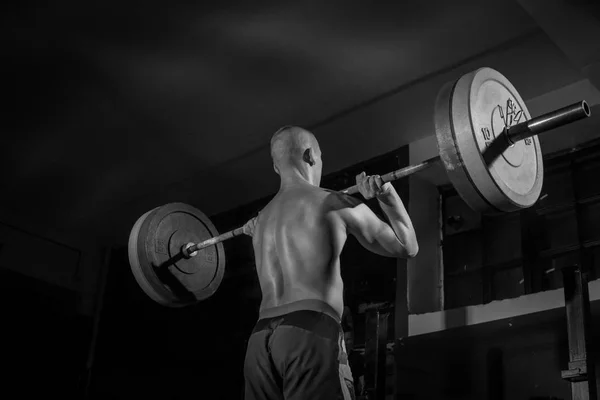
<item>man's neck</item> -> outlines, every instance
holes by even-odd
[[[309,185],[314,186],[318,186],[313,180],[311,176],[305,176],[299,171],[291,171],[282,175],[281,176],[281,180],[280,189],[285,189]]]
[[[316,186],[305,180],[291,180],[283,181],[282,179],[280,186],[280,190],[285,190],[297,188],[301,187]]]

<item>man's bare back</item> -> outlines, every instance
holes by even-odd
[[[336,211],[349,205],[340,195],[311,185],[302,185],[286,190],[280,191],[275,197],[262,211],[257,224],[253,242],[257,269],[262,295],[261,311],[266,309],[301,300],[314,299],[323,301],[331,305],[341,317],[343,309],[343,284],[340,273],[340,255],[347,237],[346,228]]]
[[[257,271],[262,294],[260,311],[301,300],[313,299],[322,301],[330,305],[341,319],[343,308],[343,285],[340,268],[340,256],[348,235],[353,234],[366,249],[385,257],[413,257],[418,249],[416,242],[410,244],[410,239],[401,240],[396,231],[413,231],[412,225],[393,220],[394,228],[379,218],[362,202],[352,197],[307,184],[302,184],[286,189],[282,189],[262,211],[258,219],[253,239]],[[388,185],[384,195],[379,198],[380,204],[386,214],[399,214],[406,213],[394,188]],[[366,188],[369,184],[374,187],[373,177],[367,177],[363,174],[357,181],[365,198],[374,197],[376,187]]]

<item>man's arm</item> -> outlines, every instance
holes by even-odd
[[[346,195],[343,201],[345,205],[338,213],[346,225],[348,232],[357,238],[361,245],[371,251],[382,256],[408,258],[414,257],[418,252],[418,244],[413,226],[409,216],[398,194],[390,183],[383,184],[379,176],[366,177],[364,173],[357,177],[357,184],[362,195],[367,199],[376,197],[390,224],[383,222],[366,204]]]
[[[383,185],[383,190],[377,197],[380,206],[387,217],[390,225],[399,241],[403,244],[404,249],[408,257],[414,257],[418,252],[418,243],[413,225],[409,215],[400,197],[393,186],[389,182]]]

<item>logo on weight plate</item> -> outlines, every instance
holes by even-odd
[[[502,106],[500,105],[497,106],[500,116],[504,122],[504,126],[508,126],[509,127],[519,123],[523,114],[522,109],[519,109],[515,102],[509,98],[507,101],[505,109],[502,109]]]
[[[499,104],[493,108],[491,115],[491,131],[489,127],[481,127],[481,132],[487,148],[495,138],[505,127],[509,127],[520,123],[524,114],[522,109],[515,103],[511,97],[506,101],[506,105]],[[529,138],[524,139],[525,145],[531,145],[531,139]]]

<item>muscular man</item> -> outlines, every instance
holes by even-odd
[[[367,249],[383,256],[410,258],[417,254],[418,246],[412,223],[398,194],[390,183],[384,184],[379,176],[358,175],[356,181],[365,200],[376,197],[389,222],[383,222],[363,203],[351,197],[319,187],[322,173],[322,154],[315,136],[302,128],[288,126],[276,131],[271,140],[271,153],[275,170],[281,180],[279,192],[257,217],[246,225],[245,232],[253,237],[256,266],[262,295],[259,317],[248,343],[244,367],[246,399],[303,399],[316,400],[349,399],[353,397],[352,376],[348,365],[340,319],[343,311],[343,284],[340,272],[340,254],[348,235],[353,235]]]

